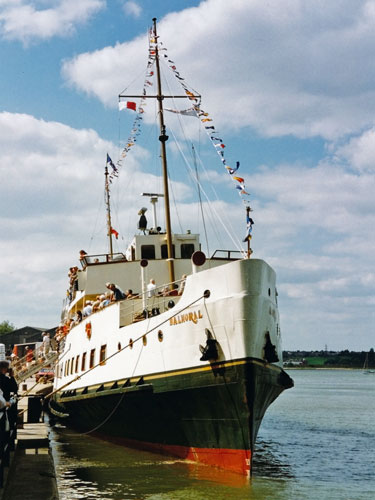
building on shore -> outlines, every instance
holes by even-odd
[[[55,333],[56,328],[48,329],[28,326],[24,326],[24,327],[14,330],[11,332],[4,334],[0,336],[0,343],[4,344],[7,351],[12,349],[15,344],[25,344],[30,343],[41,342],[42,338],[42,333],[46,332],[50,333],[50,336],[53,337]]]

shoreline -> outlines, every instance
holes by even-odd
[[[362,367],[328,367],[316,366],[318,367],[310,366],[296,366],[288,367],[284,366],[283,369],[286,370],[343,370],[360,371],[364,371]]]

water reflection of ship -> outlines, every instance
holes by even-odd
[[[166,223],[166,231],[159,230],[155,221],[153,231],[148,231],[144,220],[140,221],[141,234],[136,235],[125,253],[114,254],[111,243],[108,255],[82,255],[83,269],[78,271],[74,289],[63,312],[63,319],[70,327],[57,365],[52,410],[58,417],[66,417],[67,423],[86,432],[94,432],[114,442],[197,461],[249,475],[255,440],[266,409],[284,390],[294,384],[282,367],[282,356],[275,272],[265,261],[252,258],[250,205],[246,205],[247,223],[247,251],[218,250],[208,259],[201,253],[199,235],[188,232],[184,234],[172,233],[171,227],[165,147],[167,139],[163,116],[163,100],[167,97],[161,93],[159,65],[159,43],[154,20],[149,51],[152,63],[156,66],[158,89],[157,97],[159,112]],[[142,291],[129,299],[116,301],[81,320],[73,321],[73,316],[83,309],[86,302],[103,293],[107,282],[111,282],[122,288],[137,291],[142,282]],[[162,285],[151,293],[146,292],[146,273]],[[109,209],[109,192],[107,188],[108,234],[110,243],[113,233]],[[184,98],[196,100],[198,96],[185,88]],[[201,117],[201,109],[196,105],[197,117]],[[215,146],[223,146],[220,138],[211,138],[219,141]],[[187,275],[182,281],[174,278]]]

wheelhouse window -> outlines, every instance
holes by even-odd
[[[141,257],[142,259],[153,260],[155,259],[155,246],[153,245],[142,245],[141,248]]]
[[[181,244],[181,258],[184,259],[190,259],[194,252],[195,248],[194,249],[194,244],[192,244],[188,243],[190,244]]]
[[[89,368],[93,368],[95,360],[95,349],[92,349],[90,352],[90,359]]]
[[[100,349],[100,359],[99,361],[101,365],[103,365],[105,364],[106,354],[106,345],[102,345]]]
[[[163,259],[167,259],[168,257],[168,248],[166,244],[162,245],[161,246],[161,258]],[[174,259],[175,257],[175,247],[176,246],[172,245],[172,255]]]
[[[85,371],[86,367],[86,358],[87,354],[85,351],[82,355],[81,367],[81,371]]]

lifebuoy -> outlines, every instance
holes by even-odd
[[[92,327],[91,322],[87,322],[85,326],[86,334],[88,339],[90,340],[91,338],[92,331]]]

